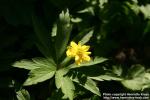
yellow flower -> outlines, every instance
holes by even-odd
[[[70,47],[69,45],[67,52],[66,50],[66,55],[69,57],[74,57],[75,58],[75,62],[78,66],[79,65],[83,62],[86,61],[90,61],[90,59],[91,59],[89,55],[92,53],[90,52],[88,52],[88,51],[90,47],[91,46],[83,45],[79,44],[81,43],[76,44],[73,40],[70,44]]]

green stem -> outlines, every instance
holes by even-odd
[[[60,65],[62,66],[60,67],[65,67],[67,64],[71,59],[70,57],[66,57],[62,62]]]

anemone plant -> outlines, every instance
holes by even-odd
[[[94,81],[89,77],[77,70],[76,69],[76,73],[71,72],[77,68],[86,67],[92,66],[97,64],[102,63],[108,59],[101,57],[92,57],[92,58],[88,55],[92,53],[93,52],[89,52],[90,46],[85,45],[83,45],[89,41],[93,33],[93,29],[89,29],[88,31],[88,35],[82,32],[82,34],[79,34],[81,38],[81,40],[76,40],[74,39],[70,41],[70,37],[72,26],[70,19],[71,19],[68,9],[67,11],[62,11],[62,12],[59,16],[59,21],[58,19],[57,25],[55,25],[53,29],[57,29],[55,34],[53,30],[51,34],[45,35],[47,31],[46,31],[40,20],[38,20],[37,16],[33,16],[33,23],[36,35],[37,35],[38,41],[36,44],[45,57],[46,58],[36,57],[38,58],[33,58],[30,60],[24,59],[20,61],[15,62],[13,65],[14,67],[21,68],[29,70],[28,78],[27,78],[23,84],[23,86],[27,86],[34,85],[47,80],[52,79],[54,76],[55,80],[52,84],[55,84],[57,93],[60,89],[63,94],[62,98],[72,100],[75,98],[75,89],[76,89],[75,85],[76,83],[80,86],[81,86],[95,94],[99,96],[101,95],[99,89],[96,85],[95,81]],[[75,64],[72,59],[73,57],[75,60]],[[77,44],[73,41],[80,42]],[[70,46],[68,46],[69,44],[68,43],[70,42]],[[50,41],[53,39],[55,41]],[[91,70],[87,70],[85,71],[89,71]],[[81,75],[78,74],[80,73]]]

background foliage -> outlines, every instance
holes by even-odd
[[[76,100],[88,99],[89,100],[100,100],[99,93],[94,91],[100,90],[100,93],[109,92],[149,92],[150,82],[149,62],[150,58],[150,1],[148,0],[75,0],[1,0],[0,3],[0,72],[0,99],[3,100],[51,100],[60,100],[65,92],[71,100],[72,96],[71,91],[67,92],[66,90],[68,85],[76,94],[72,97]],[[93,61],[92,64],[81,65],[85,67],[71,69],[67,74],[70,78],[62,77],[61,75],[64,71],[57,71],[55,74],[59,79],[64,81],[69,84],[64,85],[58,84],[53,84],[56,80],[53,76],[56,69],[55,67],[50,68],[46,67],[40,69],[41,65],[44,61],[45,66],[55,66],[54,60],[57,66],[65,57],[63,52],[67,49],[62,47],[68,46],[68,41],[72,40],[79,41],[79,40],[91,46],[92,57],[103,57],[109,60],[99,64]],[[47,77],[42,78],[43,73],[48,73]],[[36,76],[33,82],[32,80],[32,73]],[[21,69],[13,67],[14,66],[25,68],[26,69]],[[82,84],[82,82],[90,85],[89,87]],[[13,65],[17,60],[19,62],[15,64],[22,64],[20,65]],[[53,58],[53,60],[50,59],[46,60],[42,58]],[[93,86],[98,86],[93,91]],[[77,81],[73,76],[78,78]],[[24,63],[20,63],[21,60]],[[101,59],[97,61],[100,62]],[[88,81],[83,81],[88,79]]]

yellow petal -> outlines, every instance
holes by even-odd
[[[78,46],[81,47],[82,47],[81,42],[78,42]]]
[[[71,54],[70,50],[67,50],[66,53],[67,56],[71,56]]]
[[[78,61],[79,60],[79,56],[77,54],[75,57],[75,61]]]
[[[90,46],[83,45],[82,48],[84,51],[88,51],[90,47]]]
[[[73,41],[71,41],[70,46],[74,48],[77,48],[79,46]]]
[[[74,52],[71,48],[66,51],[66,55],[69,57],[74,57],[75,55],[75,50]]]
[[[85,55],[84,56],[84,60],[86,61],[90,61],[91,58],[89,57],[91,56]]]
[[[82,63],[82,59],[78,59],[80,60],[76,60],[75,62],[78,66],[79,65]]]
[[[88,52],[88,51],[90,47],[90,46],[85,45],[81,45],[80,41],[77,45],[74,41],[71,41],[70,45],[67,49],[66,54],[68,57],[74,57],[75,61],[76,64],[79,65],[83,62],[86,61],[90,61],[91,60],[90,56],[87,56],[91,54],[91,52]]]
[[[78,65],[80,65],[80,62],[78,61],[74,62]]]
[[[85,52],[85,54],[90,55],[92,53],[90,52]]]

